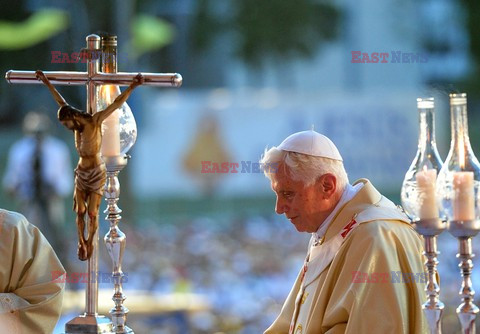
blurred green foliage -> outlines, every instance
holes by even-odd
[[[171,43],[175,36],[175,30],[173,26],[166,21],[150,15],[140,14],[133,19],[131,28],[132,32],[132,51],[135,57],[138,57],[144,53],[161,48]]]
[[[234,44],[234,53],[241,59],[253,66],[259,66],[266,60],[274,59],[280,61],[296,57],[310,57],[316,54],[323,42],[333,40],[338,34],[341,16],[338,8],[328,1],[304,0],[291,1],[287,0],[232,0],[229,8],[224,11],[212,9],[217,2],[209,0],[198,1],[196,14],[192,24],[192,31],[193,45],[196,50],[203,50],[213,43],[218,34],[228,31],[232,32],[237,39]]]
[[[20,22],[0,21],[0,49],[15,50],[27,48],[39,43],[47,40],[56,34],[66,29],[68,25],[68,17],[67,13],[61,10],[51,9],[45,9],[33,14],[25,20]]]

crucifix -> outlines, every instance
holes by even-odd
[[[120,189],[117,175],[127,163],[127,156],[117,153],[103,157],[106,167],[106,183],[104,192],[107,202],[107,218],[110,222],[110,229],[104,239],[113,263],[113,269],[112,276],[114,284],[114,293],[113,298],[115,305],[110,311],[112,322],[106,317],[98,314],[98,232],[94,225],[95,230],[90,241],[91,245],[81,247],[79,239],[79,257],[87,260],[87,280],[85,306],[85,313],[73,319],[66,324],[65,329],[67,334],[87,333],[134,333],[125,323],[128,309],[122,305],[125,297],[122,291],[122,282],[123,274],[121,266],[125,244],[125,235],[118,227],[121,211],[117,205]],[[14,84],[35,84],[50,83],[49,89],[53,92],[52,85],[86,85],[87,93],[87,99],[86,112],[92,116],[97,113],[97,88],[105,85],[130,86],[127,90],[138,84],[165,87],[179,87],[182,83],[182,76],[176,73],[134,73],[116,72],[116,54],[113,58],[115,62],[114,71],[104,69],[100,71],[101,56],[106,54],[105,47],[114,42],[116,52],[116,38],[106,38],[104,46],[99,36],[93,34],[86,37],[87,46],[84,51],[87,55],[87,72],[51,71],[23,71],[9,70],[5,76],[7,82]],[[61,105],[61,96],[53,94],[56,101]],[[112,54],[107,54],[108,58],[112,60]],[[87,257],[87,247],[89,251]]]

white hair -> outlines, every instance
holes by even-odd
[[[333,174],[336,178],[336,184],[338,193],[342,193],[349,182],[347,174],[342,161],[322,157],[318,157],[299,153],[280,150],[275,146],[269,149],[266,149],[259,163],[263,166],[265,176],[271,180],[274,173],[278,170],[280,163],[289,168],[290,175],[294,180],[303,182],[305,186],[309,186],[315,183],[318,178],[327,173]]]

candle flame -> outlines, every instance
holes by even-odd
[[[114,99],[115,91],[116,86],[112,85],[102,85],[98,92],[99,96],[99,99],[104,101],[104,102],[107,106],[112,103]]]

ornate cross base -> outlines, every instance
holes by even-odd
[[[90,315],[80,315],[66,323],[65,328],[67,334],[114,334],[113,329],[113,325],[109,318],[101,315],[94,316]]]

